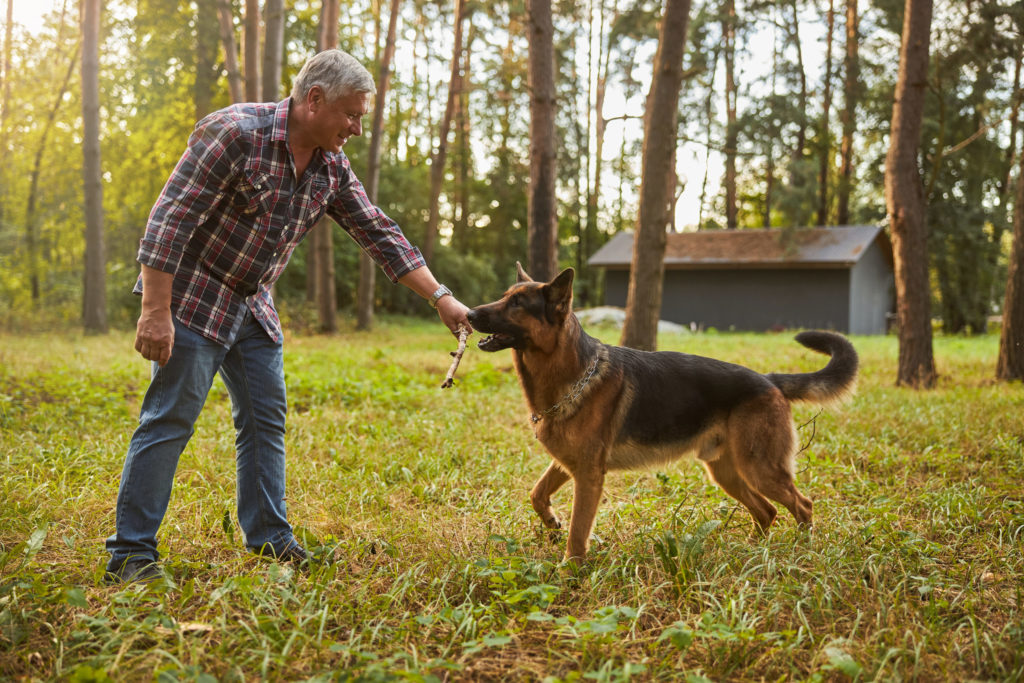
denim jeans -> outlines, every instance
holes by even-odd
[[[249,548],[280,553],[296,543],[286,517],[285,494],[285,456],[284,443],[286,407],[282,344],[272,340],[248,311],[234,343],[227,348],[192,331],[175,321],[175,337],[171,358],[163,368],[153,363],[152,381],[143,399],[138,426],[132,437],[123,468],[116,507],[116,533],[105,542],[111,556],[107,570],[114,570],[130,559],[158,559],[156,534],[168,507],[175,471],[216,375],[219,371],[231,397],[236,434],[237,514]]]

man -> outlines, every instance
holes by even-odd
[[[290,98],[279,103],[233,105],[199,121],[185,151],[152,211],[137,255],[142,270],[134,291],[143,297],[134,348],[153,364],[152,379],[126,456],[116,505],[116,533],[106,541],[108,582],[149,580],[158,576],[156,534],[168,506],[174,472],[217,372],[230,392],[237,438],[237,513],[248,546],[253,552],[283,561],[304,562],[306,555],[286,518],[284,444],[286,401],[282,356],[282,331],[271,296],[271,285],[277,280],[297,244],[325,212],[341,225],[389,276],[429,300],[453,334],[461,324],[470,330],[466,307],[432,276],[418,249],[410,245],[397,225],[370,203],[342,148],[349,138],[362,132],[361,121],[376,90],[371,75],[352,56],[332,49],[310,59],[297,76]]]

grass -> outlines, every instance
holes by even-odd
[[[749,517],[687,461],[656,471],[611,474],[597,522],[590,561],[578,570],[558,565],[566,538],[543,531],[528,502],[528,491],[548,460],[531,431],[509,356],[468,350],[451,389],[439,390],[455,343],[434,323],[388,321],[375,332],[289,338],[285,346],[289,396],[289,517],[319,561],[308,574],[247,556],[234,515],[233,437],[227,393],[218,380],[181,464],[160,539],[165,578],[149,586],[107,587],[101,581],[121,464],[149,373],[124,332],[96,338],[0,335],[0,678],[32,680],[601,680],[1018,680],[1024,678],[1024,393],[1020,384],[994,383],[995,337],[935,339],[940,387],[923,393],[894,387],[896,342],[894,338],[854,338],[864,364],[858,396],[841,409],[795,411],[806,447],[798,459],[800,489],[815,501],[815,528],[801,532],[783,510],[770,538],[751,541]],[[815,370],[823,361],[782,335],[705,334],[663,337],[660,346],[738,361],[762,371]],[[572,496],[569,486],[555,498],[564,516]]]

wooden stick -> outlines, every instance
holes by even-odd
[[[452,363],[448,371],[445,379],[440,388],[447,388],[453,386],[454,382],[453,380],[455,372],[458,367],[465,350],[469,334],[469,330],[461,324],[458,329],[459,341],[457,351],[449,352],[453,359]]]

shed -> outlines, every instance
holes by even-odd
[[[820,328],[856,334],[885,334],[888,315],[895,309],[894,276],[892,246],[883,229],[875,225],[787,230],[719,230],[668,234],[667,239],[661,318],[681,324],[747,331],[762,331],[787,328]],[[588,260],[589,265],[605,269],[605,304],[625,307],[633,248],[633,233],[618,233]]]

